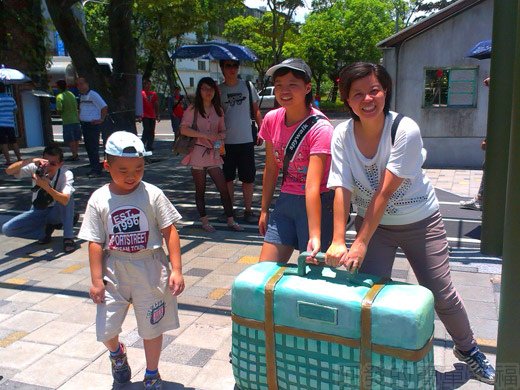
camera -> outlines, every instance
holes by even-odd
[[[42,178],[45,177],[46,173],[46,171],[44,167],[38,166],[38,167],[35,172],[35,176],[36,175]]]
[[[45,177],[47,174],[45,167],[39,166],[38,166],[35,172],[35,175],[39,176],[41,178]],[[33,192],[36,192],[41,188],[37,185],[36,185],[31,188],[32,193]]]

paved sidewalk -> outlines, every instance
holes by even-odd
[[[0,237],[0,377],[0,389],[110,389],[112,385],[109,362],[103,345],[95,340],[95,305],[87,298],[90,281],[86,243],[73,254],[65,255],[61,249],[61,236],[58,230],[51,246],[38,246],[29,240]],[[183,267],[187,289],[179,298],[181,328],[165,334],[160,370],[165,383],[162,389],[233,389],[234,382],[228,356],[231,341],[230,288],[234,277],[249,265],[257,262],[262,240],[255,226],[247,226],[244,232],[230,232],[221,224],[216,224],[217,232],[210,235],[191,223],[194,217],[192,185],[188,173],[176,169],[176,160],[170,158],[166,147],[156,153],[158,161],[146,166],[147,180],[167,182],[165,191],[184,216],[184,225],[180,227]],[[465,301],[472,325],[481,345],[491,361],[495,361],[500,280],[497,274],[478,272],[478,268],[453,267],[452,275],[455,285]],[[434,347],[439,389],[478,389],[492,387],[473,380],[464,365],[459,363],[451,352],[452,341],[437,318]],[[428,174],[438,188],[463,197],[470,197],[478,190],[481,171],[441,170],[428,170]],[[127,345],[134,383],[120,388],[127,389],[140,389],[145,366],[142,340],[137,335],[135,318],[131,310],[123,328],[122,339]],[[400,256],[396,261],[393,277],[397,280],[417,282],[407,262]],[[107,177],[89,181],[77,173],[78,192],[86,196]],[[0,212],[0,224],[12,216],[10,209],[23,209],[23,203],[12,203]],[[216,217],[220,212],[218,199],[208,209]],[[0,177],[0,186],[6,187],[12,183],[5,175]],[[218,198],[211,186],[208,190],[208,198]],[[38,149],[23,151],[24,155],[41,153]],[[466,262],[479,262],[479,258],[472,258]],[[78,164],[77,172],[83,172]],[[260,200],[256,194],[255,204]],[[464,253],[464,247],[457,254]]]

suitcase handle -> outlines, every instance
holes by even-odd
[[[298,268],[297,272],[298,276],[305,276],[307,272],[306,271],[306,267],[307,265],[311,266],[315,266],[316,265],[306,263],[306,258],[312,253],[305,251],[307,252],[302,252],[298,257]],[[321,263],[325,263],[325,253],[321,252],[318,252],[314,258]],[[353,273],[349,274],[353,275],[357,274],[357,268]]]

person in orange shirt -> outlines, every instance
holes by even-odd
[[[142,137],[142,141],[144,144],[147,151],[153,150],[153,144],[155,136],[155,123],[160,121],[160,113],[157,93],[151,90],[151,83],[150,79],[143,79],[143,86],[142,94],[143,104],[143,111],[142,122],[143,126]]]

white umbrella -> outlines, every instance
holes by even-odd
[[[0,82],[3,82],[5,84],[19,84],[31,81],[31,79],[27,76],[21,72],[15,69],[7,68],[2,64],[0,68]]]

